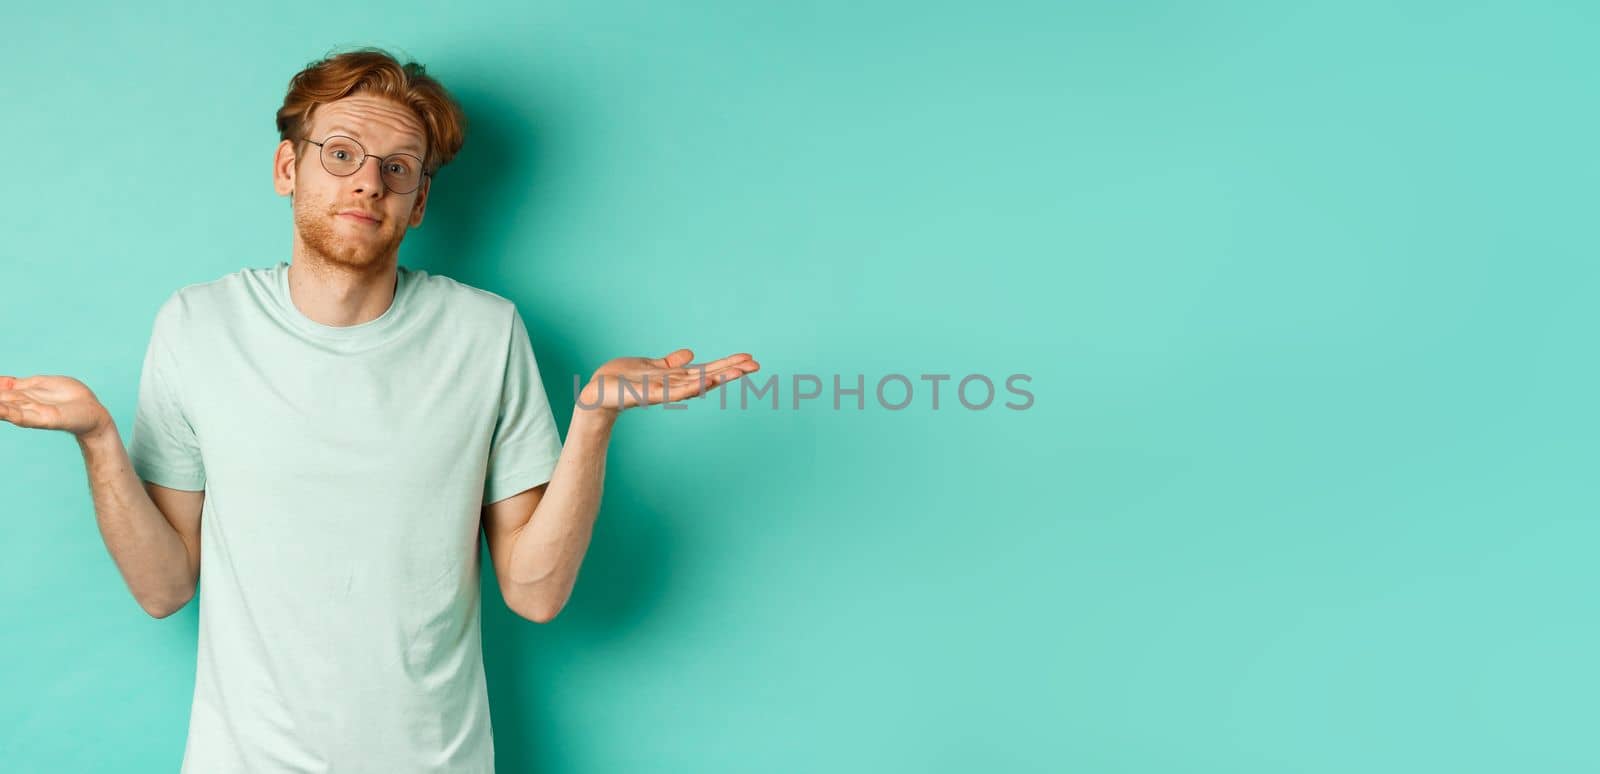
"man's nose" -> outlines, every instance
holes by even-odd
[[[381,175],[382,160],[370,157],[363,159],[362,165],[350,176],[353,184],[355,193],[369,195],[375,198],[383,195],[386,191]]]

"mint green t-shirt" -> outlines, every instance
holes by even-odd
[[[394,301],[381,317],[348,327],[324,326],[301,313],[289,297],[286,262],[180,288],[158,309],[144,362],[129,450],[138,477],[169,488],[205,491],[201,528],[198,664],[183,769],[184,774],[308,772],[350,772],[486,774],[493,772],[493,746],[480,636],[480,507],[548,481],[562,447],[524,323],[512,301],[439,275],[399,266]]]

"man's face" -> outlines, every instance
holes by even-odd
[[[334,133],[356,139],[373,158],[367,158],[355,173],[342,177],[329,173],[320,162],[320,146],[302,143],[303,154],[296,156],[296,142],[281,141],[275,159],[275,187],[280,195],[291,195],[297,243],[313,254],[329,262],[361,270],[377,270],[395,256],[408,228],[421,224],[431,177],[424,177],[417,190],[400,195],[388,190],[381,177],[381,157],[402,151],[424,159],[427,148],[424,128],[415,114],[405,106],[380,97],[355,95],[316,107],[306,137],[321,143]]]

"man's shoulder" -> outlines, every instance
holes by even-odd
[[[267,291],[273,269],[269,267],[248,267],[236,270],[212,279],[185,284],[170,292],[158,311],[158,316],[182,318],[187,321],[199,315],[214,314],[237,305],[244,295]]]
[[[433,273],[422,269],[409,269],[413,274],[419,296],[424,296],[447,310],[453,315],[469,315],[478,316],[485,321],[502,322],[508,319],[516,310],[514,302],[498,293],[462,282],[446,275]]]

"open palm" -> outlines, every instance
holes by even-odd
[[[706,363],[691,363],[693,351],[684,347],[660,358],[624,357],[613,359],[597,370],[579,396],[579,405],[585,408],[602,408],[617,411],[633,407],[691,398],[746,374],[759,370],[759,364],[747,353],[739,353]]]
[[[57,375],[37,375],[20,378],[0,375],[0,419],[21,427],[59,430],[82,435],[103,427],[108,418],[107,412],[92,391],[80,381],[72,377]]]

